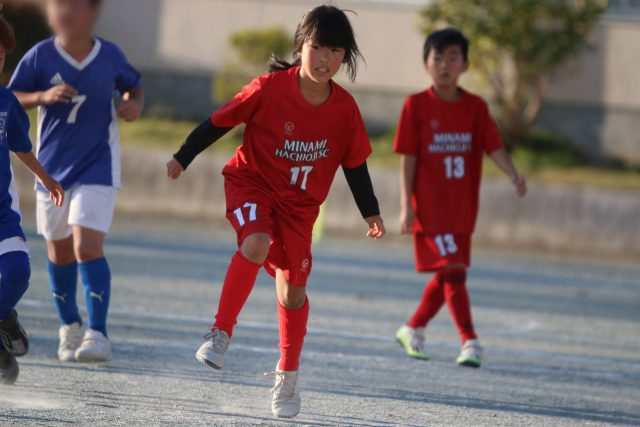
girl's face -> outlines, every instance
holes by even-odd
[[[91,0],[47,0],[47,13],[49,24],[55,34],[64,38],[78,38],[90,36],[92,32],[99,15],[99,8],[92,4]]]
[[[452,45],[444,48],[441,53],[434,49],[432,49],[428,56],[426,66],[427,70],[433,81],[438,86],[451,86],[456,85],[461,74],[468,70],[468,63],[464,58],[461,47],[456,45]]]
[[[346,52],[344,48],[322,46],[313,41],[307,41],[303,46],[300,53],[301,59],[301,63],[304,73],[311,78],[314,82],[323,84],[329,82],[339,70],[344,61]]]

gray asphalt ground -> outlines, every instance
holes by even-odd
[[[236,425],[391,426],[608,425],[640,425],[640,267],[482,251],[475,252],[469,283],[478,332],[486,349],[486,365],[478,370],[455,366],[459,343],[448,312],[444,309],[428,329],[428,348],[433,360],[422,362],[407,358],[393,340],[395,329],[405,321],[415,307],[427,277],[413,273],[410,245],[328,239],[316,246],[314,270],[310,284],[311,318],[301,366],[303,413],[294,420],[273,420],[269,411],[271,379],[262,374],[273,369],[278,358],[275,292],[270,278],[263,273],[242,315],[224,371],[214,371],[197,363],[193,354],[212,319],[227,264],[234,250],[234,236],[229,232],[208,231],[205,226],[193,226],[184,233],[174,224],[133,224],[121,219],[107,243],[114,279],[110,331],[114,346],[114,361],[104,365],[63,364],[56,360],[57,325],[46,278],[44,245],[29,226],[33,263],[32,286],[18,309],[33,344],[29,355],[21,360],[21,376],[16,386],[0,388],[0,425]]]

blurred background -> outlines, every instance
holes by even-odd
[[[637,82],[640,59],[640,3],[636,0],[515,0],[342,0],[333,3],[349,11],[365,61],[354,85],[341,75],[337,80],[355,95],[364,115],[374,145],[373,174],[383,212],[394,231],[398,204],[397,160],[391,150],[395,127],[404,98],[430,85],[422,63],[422,47],[426,33],[448,24],[460,28],[471,40],[471,70],[464,78],[461,85],[487,98],[517,165],[532,183],[529,198],[518,201],[508,183],[491,164],[486,163],[480,218],[475,240],[482,245],[640,260],[640,86]],[[206,161],[195,162],[181,183],[168,183],[163,175],[165,163],[193,127],[252,78],[265,72],[268,55],[290,56],[292,34],[304,13],[319,1],[286,0],[106,0],[96,34],[119,44],[133,64],[142,71],[147,98],[145,118],[134,124],[121,124],[125,183],[118,206],[122,213],[199,218],[218,224],[224,211],[220,169],[242,137],[241,128],[211,150]],[[49,35],[38,0],[5,0],[3,14],[17,29],[19,45],[2,77],[6,82],[19,58],[34,43]],[[327,204],[323,223],[327,233],[361,231],[362,223],[341,177]],[[24,191],[27,204],[31,195]]]

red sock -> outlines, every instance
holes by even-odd
[[[473,325],[471,311],[470,301],[466,286],[466,270],[462,269],[454,269],[443,272],[444,292],[451,314],[460,334],[463,343],[467,340],[477,338]]]
[[[428,323],[438,312],[444,303],[445,299],[443,286],[441,278],[441,273],[437,272],[427,284],[424,289],[422,298],[412,318],[407,322],[407,326],[414,328],[420,328],[425,327]]]
[[[285,371],[297,371],[299,367],[299,361],[306,333],[306,328],[309,315],[309,302],[307,298],[304,306],[298,309],[287,309],[278,303],[278,310],[280,337],[280,344],[281,356],[278,369]]]
[[[234,256],[228,269],[223,286],[215,322],[213,328],[217,328],[226,332],[231,336],[233,332],[233,328],[237,322],[237,318],[252,290],[261,266],[248,260],[238,251]]]

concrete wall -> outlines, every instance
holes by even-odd
[[[475,239],[480,244],[510,248],[532,249],[562,253],[579,253],[640,259],[640,199],[636,193],[572,186],[559,186],[531,185],[530,193],[525,200],[518,200],[510,183],[489,180],[484,183],[481,194],[481,211]],[[227,158],[204,156],[194,163],[179,182],[167,181],[164,164],[171,156],[169,151],[125,150],[123,166],[124,187],[120,195],[118,205],[119,212],[145,216],[205,218],[218,225],[225,223],[225,200],[220,172]],[[350,234],[362,234],[366,229],[356,207],[344,178],[339,173],[327,204],[326,229],[331,233]],[[383,214],[391,233],[390,238],[397,237],[396,228],[399,202],[397,170],[373,169],[372,176]],[[23,209],[26,215],[33,215],[32,179],[23,167],[16,165],[18,184],[23,200]]]
[[[105,3],[98,33],[122,45],[133,62],[144,71],[148,94],[149,111],[200,118],[214,107],[210,99],[212,75],[230,55],[227,41],[230,34],[241,29],[279,25],[292,33],[303,13],[318,2],[314,0],[111,0]],[[611,15],[601,21],[593,37],[593,47],[583,55],[567,64],[553,76],[539,122],[542,126],[559,132],[594,155],[613,156],[640,164],[640,88],[636,82],[640,59],[640,20]],[[367,63],[358,76],[358,83],[354,86],[341,79],[355,95],[372,130],[377,130],[395,125],[403,99],[409,93],[423,89],[430,83],[423,70],[420,54],[423,40],[419,30],[418,10],[426,1],[416,0],[341,0],[339,6],[357,11],[351,18]]]

